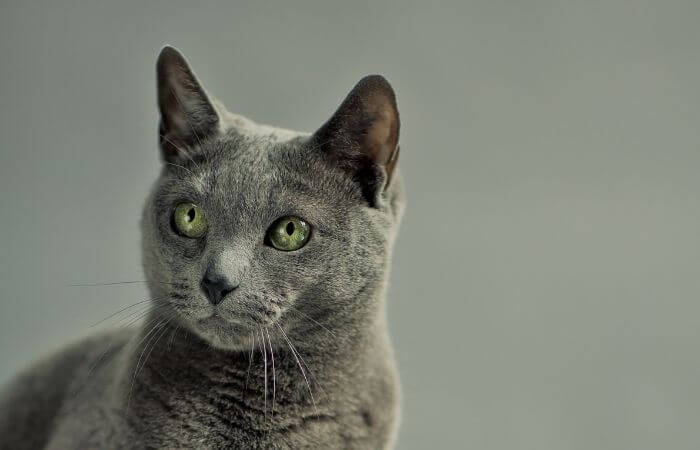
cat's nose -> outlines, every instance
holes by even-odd
[[[233,283],[229,278],[222,274],[207,272],[202,281],[202,287],[208,298],[211,304],[216,306],[224,300],[226,296],[238,287],[238,285]]]

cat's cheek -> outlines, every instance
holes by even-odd
[[[206,236],[195,239],[183,237],[176,234],[172,229],[169,224],[161,224],[158,230],[159,238],[161,242],[161,248],[163,252],[174,257],[191,260],[190,259],[199,258],[206,248],[207,242]]]

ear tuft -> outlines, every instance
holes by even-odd
[[[370,204],[375,204],[377,196],[383,188],[389,185],[398,157],[398,145],[400,124],[399,115],[394,92],[388,81],[380,75],[370,75],[361,79],[348,95],[333,116],[314,134],[312,141],[315,147],[319,148],[360,182]]]
[[[188,148],[216,132],[218,128],[219,118],[214,108],[181,53],[173,47],[166,46],[161,50],[156,64],[157,78],[158,104],[161,116],[159,131],[159,140],[163,156],[166,161],[173,161],[181,158]]]

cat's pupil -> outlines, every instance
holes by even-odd
[[[189,222],[192,222],[194,220],[195,216],[195,212],[194,208],[192,208],[188,210],[187,214],[187,218]]]
[[[295,228],[293,223],[291,222],[290,222],[286,225],[285,229],[288,235],[293,235],[294,231]]]

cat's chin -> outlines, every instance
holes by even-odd
[[[211,315],[211,316],[199,319],[193,324],[192,331],[209,344],[214,347],[222,350],[235,351],[241,351],[249,349],[256,330],[256,328],[249,325],[232,321],[224,318],[218,315]]]

